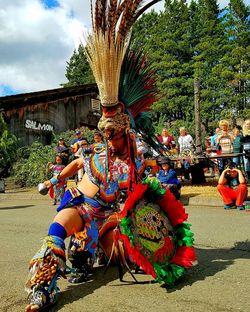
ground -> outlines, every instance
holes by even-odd
[[[209,206],[209,202],[203,206],[187,206],[187,210],[195,237],[195,246],[199,264],[190,270],[174,289],[167,289],[157,283],[149,276],[138,274],[139,284],[134,284],[129,274],[125,274],[125,283],[119,281],[116,268],[110,268],[104,276],[102,267],[96,267],[93,278],[89,282],[79,285],[71,285],[65,280],[59,281],[61,291],[58,304],[49,311],[75,312],[81,311],[88,312],[184,312],[219,312],[250,311],[249,289],[250,281],[250,268],[249,264],[250,252],[250,241],[249,212],[233,210],[226,211],[220,206]],[[0,194],[0,226],[1,230],[0,243],[1,256],[0,295],[0,312],[16,312],[23,311],[27,301],[23,286],[28,272],[28,262],[40,246],[41,240],[46,234],[47,229],[56,212],[51,200],[46,197],[37,197],[35,192],[24,192],[4,194]]]

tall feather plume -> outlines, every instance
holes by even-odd
[[[118,101],[118,92],[121,68],[126,50],[128,46],[132,27],[140,10],[142,9],[142,4],[143,0],[96,0],[94,12],[92,33],[88,35],[86,45],[86,54],[94,75],[97,84],[99,89],[100,97],[102,104],[108,106],[116,105]]]
[[[124,103],[126,108],[128,111],[130,116],[135,119],[139,113],[143,111],[148,110],[151,105],[157,100],[157,91],[155,79],[155,72],[151,68],[151,64],[146,58],[142,51],[135,51],[129,48],[126,53],[122,67],[121,72],[120,78],[119,95],[119,100]]]

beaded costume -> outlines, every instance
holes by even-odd
[[[154,74],[141,50],[134,52],[129,46],[131,31],[133,24],[146,9],[160,0],[153,0],[143,6],[143,0],[96,0],[92,18],[92,32],[87,36],[85,51],[99,90],[99,94],[102,107],[102,116],[98,125],[106,140],[104,148],[84,160],[84,168],[90,182],[99,188],[94,198],[89,198],[78,189],[74,188],[67,191],[58,209],[59,213],[67,207],[75,207],[84,222],[84,227],[81,232],[75,233],[75,240],[72,248],[76,250],[86,250],[94,256],[98,240],[105,237],[104,228],[108,229],[106,218],[112,220],[112,224],[120,224],[122,229],[116,228],[109,237],[108,242],[112,245],[107,254],[119,264],[119,260],[129,269],[126,261],[126,256],[158,281],[170,286],[190,267],[195,263],[196,259],[193,247],[193,235],[190,231],[190,226],[185,223],[187,216],[181,203],[177,201],[170,192],[162,189],[156,181],[145,180],[143,175],[144,165],[137,160],[136,142],[130,130],[131,126],[146,137],[153,128],[144,113],[157,98]],[[40,309],[54,303],[57,298],[58,289],[56,281],[59,276],[64,276],[65,264],[65,248],[64,243],[67,233],[61,224],[52,224],[53,228],[63,239],[49,234],[45,239],[42,247],[30,262],[30,275],[26,284],[29,294],[30,305],[38,305]],[[126,190],[127,198],[123,211],[116,211],[116,203],[122,190]],[[115,146],[115,142],[123,142],[121,146]],[[123,150],[123,154],[116,153],[117,149]],[[51,179],[51,183],[58,183],[57,179]]]

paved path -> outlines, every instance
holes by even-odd
[[[62,292],[58,304],[50,311],[75,312],[81,311],[88,312],[167,312],[195,312],[250,311],[250,240],[250,212],[232,210],[224,211],[221,207],[197,206],[188,206],[189,220],[196,238],[195,242],[199,264],[190,270],[183,280],[173,289],[166,289],[160,285],[153,282],[151,278],[142,274],[137,276],[141,283],[136,285],[131,283],[131,277],[126,273],[125,278],[129,283],[121,283],[117,278],[117,272],[115,268],[110,268],[104,277],[102,268],[96,268],[94,279],[85,284],[77,285],[71,285],[65,280],[59,281]],[[0,251],[1,255],[0,260],[0,312],[16,312],[23,311],[26,303],[26,295],[23,289],[23,285],[26,278],[28,261],[40,246],[40,241],[44,236],[49,225],[55,213],[55,208],[51,205],[51,201],[44,198],[31,201],[26,199],[16,199],[0,194]]]

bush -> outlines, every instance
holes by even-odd
[[[20,148],[15,151],[18,160],[15,163],[12,170],[12,175],[16,184],[22,186],[34,186],[43,181],[49,178],[50,176],[47,172],[47,162],[54,162],[56,154],[55,153],[55,148],[59,138],[63,137],[67,146],[70,146],[70,142],[72,141],[75,136],[75,130],[70,130],[53,136],[52,144],[44,146],[40,142],[35,142],[30,146],[25,146]],[[83,132],[83,137],[87,138],[90,143],[93,141],[93,135],[94,131],[89,130],[88,128],[83,127],[79,129]]]
[[[19,160],[15,163],[13,167],[13,171],[14,179],[15,183],[21,186],[34,186],[48,178],[47,169],[47,162],[54,158],[54,149],[50,146],[43,146],[41,143],[35,142],[30,146],[24,147],[19,149],[17,153],[19,156]]]
[[[18,145],[18,139],[12,134],[8,131],[7,126],[5,122],[1,113],[0,114],[0,177],[5,177],[9,175],[12,164],[15,161],[16,157],[16,152]]]

